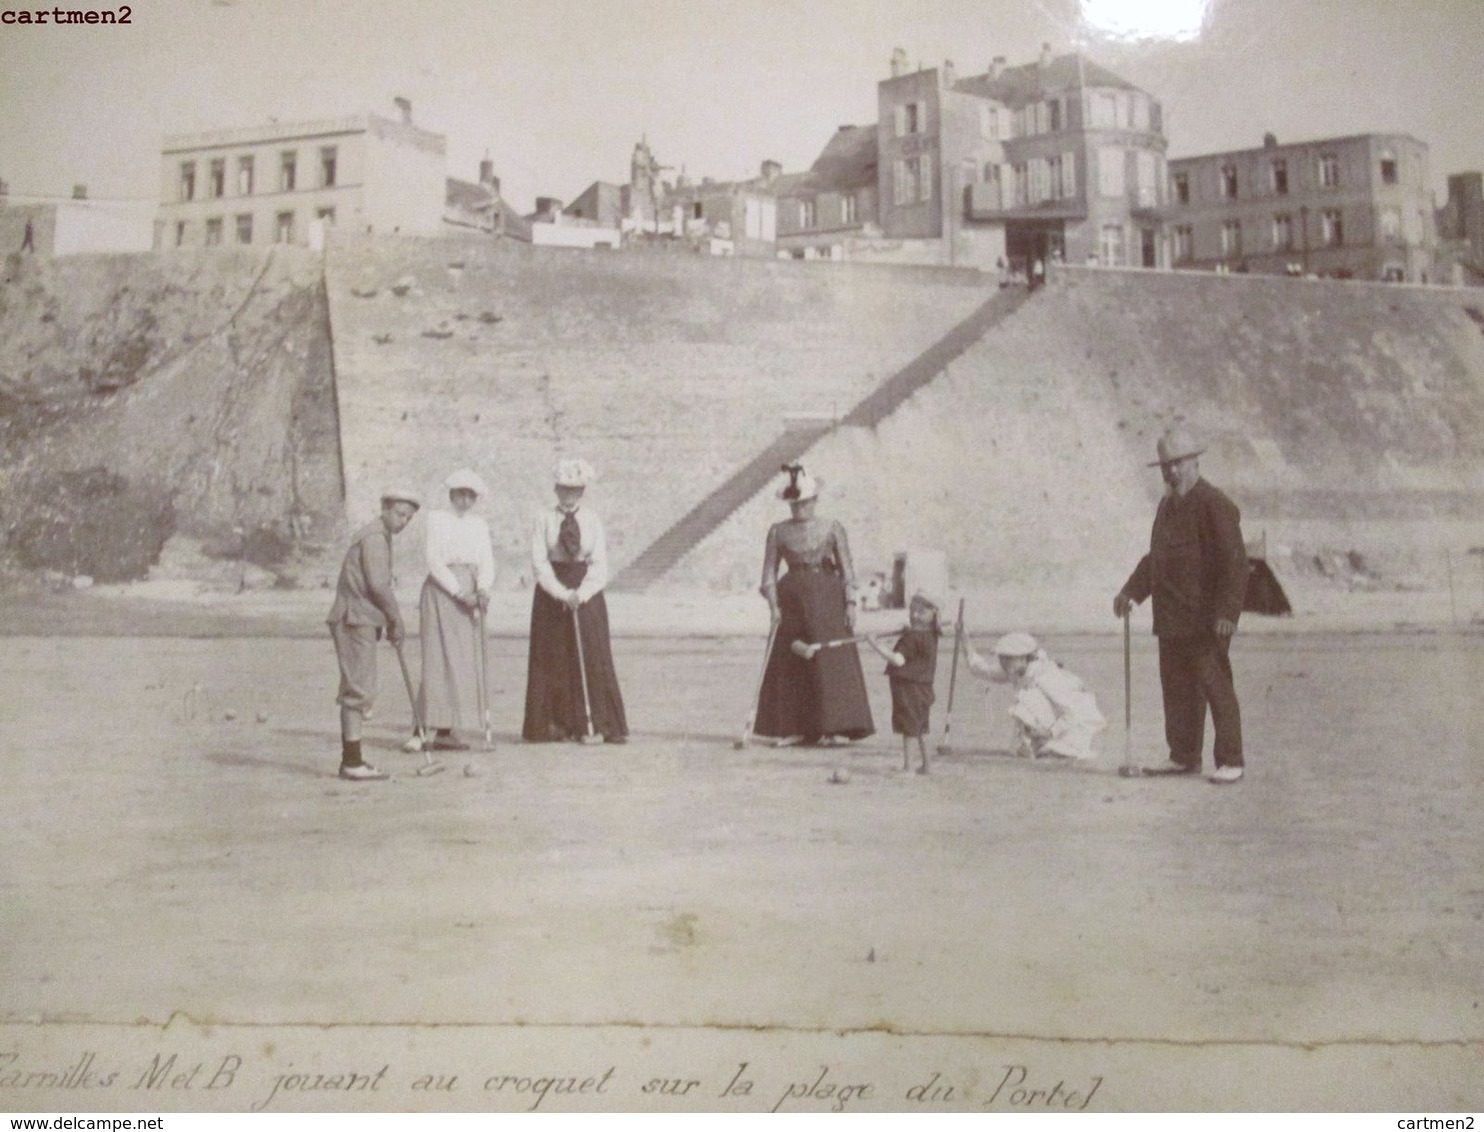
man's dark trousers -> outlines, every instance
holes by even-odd
[[[1162,636],[1158,638],[1160,675],[1163,694],[1166,738],[1172,760],[1196,771],[1200,770],[1207,706],[1209,705],[1215,732],[1214,756],[1216,766],[1243,766],[1240,711],[1229,656],[1230,641],[1211,634],[1196,636]]]

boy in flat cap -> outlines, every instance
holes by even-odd
[[[1157,441],[1157,465],[1167,487],[1152,527],[1150,548],[1114,599],[1115,616],[1124,617],[1132,605],[1153,597],[1153,630],[1157,638],[1169,760],[1144,772],[1160,774],[1199,774],[1208,704],[1215,732],[1213,784],[1240,782],[1244,772],[1240,713],[1228,650],[1243,606],[1248,569],[1238,507],[1224,494],[1200,477],[1198,459],[1203,450],[1185,430],[1173,427]]]
[[[377,688],[376,645],[383,632],[394,646],[400,645],[406,631],[394,590],[392,567],[392,537],[406,528],[421,505],[417,494],[403,489],[390,489],[382,494],[380,518],[363,526],[353,536],[339,575],[334,602],[327,618],[340,670],[339,694],[342,751],[339,778],[355,781],[384,780],[388,775],[362,760],[361,741],[364,716],[373,704]]]

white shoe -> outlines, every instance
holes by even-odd
[[[387,780],[390,776],[370,764],[362,763],[353,765],[341,765],[338,773],[340,778],[355,781],[374,781]]]
[[[1208,776],[1208,781],[1214,784],[1232,784],[1241,780],[1244,773],[1244,768],[1240,766],[1229,766],[1217,767],[1212,774]]]
[[[424,747],[424,742],[422,736],[415,734],[404,743],[401,748],[404,752],[411,753],[419,753],[423,751]]]

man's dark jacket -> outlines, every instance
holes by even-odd
[[[1236,624],[1242,610],[1249,567],[1241,531],[1239,509],[1226,495],[1200,478],[1183,497],[1168,492],[1161,500],[1153,523],[1149,553],[1142,558],[1122,590],[1135,603],[1153,596],[1153,632],[1160,637],[1191,637],[1211,634],[1216,620],[1225,619]]]

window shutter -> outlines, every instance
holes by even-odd
[[[905,104],[900,104],[894,109],[895,129],[895,136],[899,137],[904,136],[906,129],[906,125],[907,109]]]
[[[1063,197],[1075,197],[1077,193],[1077,159],[1075,150],[1068,150],[1063,155]]]

